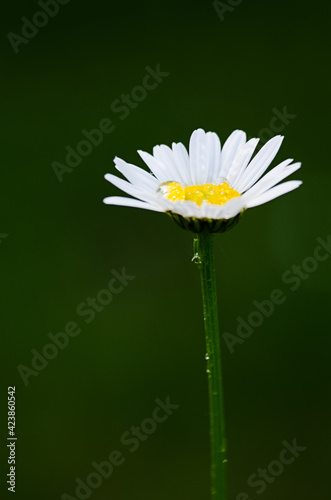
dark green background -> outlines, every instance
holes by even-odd
[[[16,385],[17,413],[17,499],[60,499],[63,493],[74,494],[76,476],[84,480],[92,470],[91,462],[105,460],[112,449],[121,449],[127,461],[91,495],[90,499],[209,499],[208,405],[202,315],[198,271],[192,263],[192,235],[179,229],[165,215],[102,204],[103,197],[121,193],[102,178],[106,172],[116,173],[112,161],[115,155],[142,166],[137,149],[150,151],[156,143],[187,142],[192,131],[199,127],[218,132],[223,142],[233,129],[242,128],[252,137],[269,124],[275,108],[297,115],[284,129],[285,141],[277,157],[278,162],[291,156],[304,165],[294,177],[305,181],[299,190],[247,213],[235,230],[217,238],[216,250],[221,332],[236,333],[237,315],[246,318],[255,308],[253,301],[267,299],[275,288],[283,289],[287,300],[231,355],[222,339],[229,457],[229,500],[235,500],[240,491],[248,492],[252,500],[261,497],[247,485],[247,477],[279,456],[283,440],[296,441],[307,449],[262,493],[263,500],[329,498],[330,403],[329,380],[330,348],[330,259],[321,263],[295,293],[281,280],[284,272],[313,254],[317,237],[326,238],[330,231],[329,110],[328,36],[330,11],[327,3],[244,1],[220,20],[211,2],[113,2],[72,0],[15,55],[6,35],[9,31],[20,34],[23,15],[29,19],[41,8],[33,1],[7,3],[1,26],[5,72],[2,78],[2,173],[0,187],[1,232],[9,235],[0,242],[2,326],[2,389],[1,394],[3,471],[1,488],[6,495],[6,387]],[[51,167],[53,161],[64,162],[66,145],[75,147],[82,138],[81,129],[94,129],[105,116],[113,119],[116,129],[60,183]],[[31,349],[43,350],[49,332],[60,332],[68,321],[77,321],[83,332],[25,386],[16,368],[20,364],[31,366]],[[75,313],[77,305],[106,286],[113,270],[124,268],[136,278],[89,325]],[[157,398],[169,397],[179,408],[132,454],[119,443],[122,433],[151,415]],[[141,83],[147,66],[159,65],[169,75],[124,121],[110,111],[111,102]]]

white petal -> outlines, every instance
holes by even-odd
[[[191,185],[202,185],[208,183],[212,183],[216,176],[220,168],[221,154],[221,148],[220,141],[216,133],[208,132],[206,133],[203,129],[197,129],[191,134],[189,149]]]
[[[172,202],[170,199],[161,198],[156,200],[156,202],[160,207],[164,211],[171,211],[179,214],[185,217],[191,217],[196,216],[199,210],[199,206],[195,203],[190,201],[182,201]]]
[[[152,189],[157,189],[157,187],[160,183],[155,177],[148,173],[144,170],[134,165],[130,164],[119,158],[115,156],[114,162],[117,169],[120,172],[133,184],[139,187],[143,188],[148,186]]]
[[[208,174],[206,182],[209,183],[213,183],[216,176],[220,169],[221,163],[221,145],[220,140],[217,134],[209,131],[206,135],[207,139],[207,147],[209,151],[209,165]]]
[[[168,177],[167,181],[172,181],[180,182],[180,181],[176,166],[174,162],[172,157],[172,153],[171,149],[167,146],[163,145],[158,145],[153,148],[153,154],[154,158],[158,161],[160,165],[162,165],[165,172],[167,172]],[[169,153],[170,150],[171,156]]]
[[[146,152],[139,150],[138,149],[138,153],[143,160],[150,169],[151,171],[159,181],[159,183],[167,182],[168,181],[173,179],[169,179],[169,175],[164,165],[154,158],[153,156]]]
[[[104,199],[103,202],[108,205],[116,205],[132,207],[140,208],[159,212],[163,211],[158,207],[141,201],[130,198],[112,196]]]
[[[224,144],[221,153],[221,164],[219,172],[217,173],[217,177],[220,177],[226,179],[231,165],[234,158],[237,152],[246,141],[246,135],[243,131],[239,130],[235,130],[228,138]]]
[[[189,156],[187,151],[185,147],[182,143],[173,143],[172,148],[174,159],[178,170],[180,170],[183,181],[185,186],[188,186],[192,184],[192,181],[190,173],[190,165]]]
[[[235,216],[241,212],[244,207],[244,203],[241,197],[237,197],[230,200],[223,205],[220,206],[216,205],[208,205],[206,210],[207,216],[212,218],[219,219],[229,219]],[[215,207],[215,211],[212,208],[213,214],[209,207]]]
[[[173,151],[169,147],[165,145],[162,145],[154,147],[153,152],[155,158],[164,165],[165,170],[167,171],[169,176],[168,181],[173,180],[182,184],[184,183],[185,175],[183,177],[182,173],[181,164],[177,164]]]
[[[248,209],[268,202],[275,198],[287,193],[295,189],[301,185],[303,181],[296,181],[292,180],[294,181],[289,181],[276,186],[270,189],[254,199],[250,200],[246,205]]]
[[[190,139],[189,148],[190,167],[191,177],[193,185],[200,184],[199,179],[203,179],[207,174],[208,169],[207,164],[207,156],[205,148],[205,131],[201,129],[196,129],[192,134]]]
[[[148,188],[144,189],[144,190],[139,187],[133,185],[109,173],[105,175],[105,179],[126,193],[130,195],[140,199],[144,201],[150,201],[154,196],[154,191]]]
[[[248,190],[261,176],[269,166],[272,161],[276,155],[280,147],[283,140],[283,136],[275,136],[266,143],[253,159],[244,172],[240,180],[238,180],[237,191],[241,193]]]
[[[263,177],[251,188],[243,195],[248,202],[255,197],[259,196],[266,191],[277,184],[284,179],[296,171],[301,167],[301,163],[295,163],[288,166],[292,159],[288,159],[283,162],[269,172]]]
[[[232,188],[236,190],[237,183],[240,179],[253,154],[256,147],[260,139],[256,138],[250,140],[246,143],[241,146],[237,152],[234,158],[227,174],[227,178]]]

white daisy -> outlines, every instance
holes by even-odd
[[[292,159],[285,160],[262,177],[279,150],[284,137],[276,136],[269,140],[252,159],[253,153],[260,139],[246,140],[246,134],[240,130],[233,131],[222,147],[217,134],[198,129],[191,134],[188,152],[182,143],[172,143],[172,149],[165,145],[155,146],[152,155],[142,151],[137,151],[152,173],[150,173],[117,157],[114,159],[116,169],[126,177],[127,181],[108,173],[104,177],[114,185],[134,198],[112,196],[104,199],[104,203],[111,205],[118,205],[141,208],[170,214],[178,221],[183,219],[190,220],[228,221],[238,216],[246,209],[263,204],[300,186],[301,181],[293,180],[281,184],[277,184],[300,168],[301,163],[292,163]]]

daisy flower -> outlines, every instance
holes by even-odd
[[[194,231],[194,255],[192,261],[199,267],[201,282],[204,324],[206,337],[206,358],[209,396],[211,496],[212,500],[226,500],[227,441],[225,435],[225,421],[223,395],[220,338],[218,324],[218,314],[217,293],[213,243],[216,232],[223,232],[234,225],[245,210],[265,203],[299,187],[302,181],[292,180],[282,183],[280,182],[300,168],[301,164],[288,159],[265,173],[278,152],[283,140],[282,136],[274,136],[254,155],[259,139],[246,140],[246,134],[238,129],[231,134],[222,147],[218,135],[197,128],[191,135],[188,152],[182,143],[172,143],[172,149],[165,145],[155,146],[152,155],[142,151],[137,151],[149,169],[150,173],[117,157],[114,159],[116,168],[127,180],[118,177],[108,173],[104,178],[133,198],[113,196],[104,199],[105,204],[127,206],[167,213],[182,227]],[[233,335],[231,342],[242,342]]]
[[[292,163],[293,159],[286,159],[263,176],[276,155],[282,143],[283,137],[278,135],[270,139],[253,157],[259,138],[254,138],[247,141],[245,132],[236,129],[228,138],[222,148],[218,134],[198,129],[191,134],[188,151],[182,143],[172,143],[172,149],[165,145],[161,145],[153,147],[153,155],[142,151],[137,151],[150,170],[150,173],[117,157],[114,160],[116,169],[126,177],[127,181],[109,173],[104,176],[111,183],[134,198],[112,196],[104,199],[105,204],[127,206],[168,213],[183,227],[198,233],[207,223],[211,232],[224,231],[236,222],[244,210],[263,204],[295,189],[300,186],[301,181],[293,180],[278,184],[301,167],[301,163]]]

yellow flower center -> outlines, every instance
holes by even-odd
[[[184,187],[178,183],[173,181],[169,181],[161,184],[158,189],[157,192],[174,202],[179,201],[191,201],[195,202],[200,206],[204,200],[210,204],[223,205],[232,198],[240,196],[240,194],[229,186],[228,183],[224,182],[218,185],[211,184],[197,185]]]

